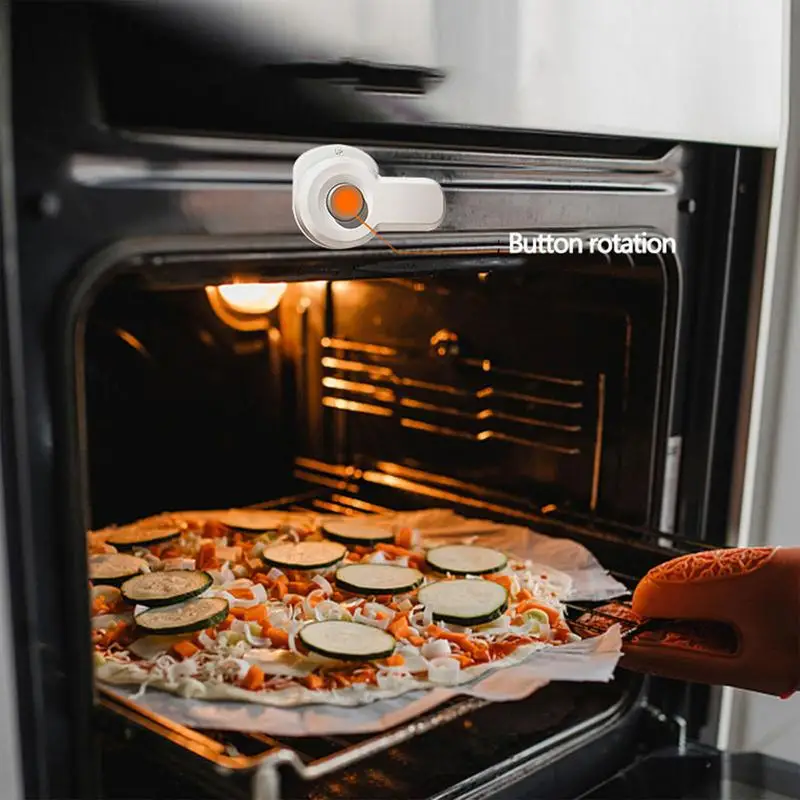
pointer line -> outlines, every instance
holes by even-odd
[[[356,213],[355,217],[376,237],[385,243],[392,252],[396,255],[414,256],[419,255],[465,255],[488,254],[507,254],[509,250],[500,248],[487,250],[481,249],[445,249],[399,250],[392,245],[385,237],[372,227],[360,216]]]

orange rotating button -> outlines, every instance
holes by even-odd
[[[328,209],[333,217],[342,224],[355,221],[363,221],[365,214],[365,200],[361,191],[355,186],[351,184],[339,184],[330,191],[327,198]]]

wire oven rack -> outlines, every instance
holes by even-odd
[[[407,723],[385,732],[355,736],[333,736],[281,739],[261,733],[203,731],[189,728],[157,714],[111,689],[99,687],[100,708],[111,712],[117,724],[121,723],[127,736],[133,731],[154,735],[169,752],[163,753],[168,759],[178,760],[182,768],[210,786],[214,784],[228,796],[233,796],[231,777],[237,777],[242,797],[250,796],[256,800],[277,800],[280,796],[280,771],[286,768],[302,781],[310,783],[391,749],[433,730],[466,718],[489,705],[489,701],[473,698],[456,698]],[[388,509],[344,492],[357,487],[346,485],[355,477],[351,475],[344,481],[321,477],[326,482],[300,494],[259,504],[253,508],[284,508],[288,510],[351,514]],[[597,609],[598,603],[567,603],[567,617],[572,629],[585,638],[602,632],[580,618],[590,612],[622,627],[624,639],[635,635],[641,628],[632,624],[628,618]],[[638,578],[618,571],[608,572],[631,589]],[[187,752],[196,758],[187,760]],[[512,521],[520,522],[518,513]],[[308,481],[309,473],[300,476]]]

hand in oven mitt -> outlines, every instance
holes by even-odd
[[[631,607],[613,602],[579,618],[577,627],[596,633],[609,626],[618,618],[624,619],[623,630],[628,632],[621,666],[636,671],[692,682],[732,686],[785,697],[800,689],[800,548],[758,548],[715,550],[681,556],[651,569],[635,589]]]

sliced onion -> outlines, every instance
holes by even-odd
[[[367,563],[378,564],[387,563],[389,560],[385,552],[380,550],[377,550],[365,557],[362,561]]]
[[[475,628],[472,635],[477,638],[491,638],[500,635],[508,634],[511,626],[510,617],[503,615],[491,623]]]
[[[223,582],[223,584],[226,584],[235,580],[236,580],[236,576],[233,573],[229,567],[229,562],[225,562],[221,568],[220,571]]]
[[[432,607],[424,606],[423,611],[422,618],[424,627],[428,627],[429,625],[433,624],[433,611]]]
[[[237,607],[240,602],[239,598],[235,597],[227,591],[223,590],[216,593],[216,597],[226,600],[231,608]]]
[[[404,669],[410,673],[415,673],[426,672],[428,668],[428,661],[420,653],[419,649],[411,645],[406,645],[398,648],[397,652],[404,657]]]
[[[296,640],[297,634],[302,626],[302,623],[294,621],[289,625],[288,636],[288,648],[294,653],[298,655],[302,655],[296,645]]]
[[[251,649],[249,644],[243,634],[241,640],[236,643],[230,648],[229,652],[230,658],[241,659],[247,651]]]
[[[315,616],[314,611],[315,606],[311,604],[314,598],[320,598],[320,602],[325,596],[323,589],[317,589],[310,592],[308,595],[303,598],[302,605],[304,614],[306,618],[312,618]]]
[[[185,678],[193,677],[198,665],[194,658],[190,658],[175,664],[168,668],[166,677],[169,683],[176,683]]]
[[[221,587],[223,583],[223,579],[220,571],[215,569],[207,569],[205,570],[212,578],[214,588]]]
[[[255,594],[254,587],[246,587],[250,588],[254,595],[254,597],[250,599],[241,598],[233,595],[225,589],[216,592],[216,596],[225,599],[231,608],[250,608],[261,604],[267,600],[266,596],[262,599],[255,597]]]
[[[455,685],[458,681],[460,670],[460,664],[458,660],[447,657],[431,659],[428,663],[428,678],[431,682],[446,685]]]
[[[258,540],[253,546],[250,551],[252,556],[260,556],[263,551],[268,544],[262,540]]]
[[[250,663],[243,659],[233,657],[227,659],[220,663],[220,669],[225,675],[229,672],[234,675],[235,680],[242,680],[246,675],[250,668]],[[234,667],[236,670],[234,673]]]
[[[446,639],[437,639],[425,642],[421,647],[420,652],[425,659],[433,659],[446,657],[450,655],[452,651],[450,644]]]
[[[284,576],[284,573],[279,569],[275,567],[272,567],[267,574],[267,579],[273,582]]]
[[[250,621],[240,620],[234,620],[231,625],[230,630],[235,633],[242,635],[249,645],[256,647],[262,647],[270,643],[268,637],[262,637],[257,634],[254,634],[251,625],[254,624]]]
[[[424,618],[424,608],[420,606],[420,608],[409,613],[409,623],[418,629],[427,627]]]
[[[216,640],[211,637],[206,631],[207,630],[202,630],[197,636],[198,643],[202,646],[204,650],[210,650],[214,648],[216,644]]]
[[[252,588],[253,582],[249,578],[245,577],[240,577],[232,580],[226,583],[223,588],[227,590],[234,588]]]
[[[395,611],[387,606],[376,602],[368,602],[364,604],[364,611],[371,616],[376,616],[380,613],[386,615],[391,619],[395,615]]]
[[[378,688],[384,690],[393,690],[406,684],[413,679],[407,675],[399,675],[395,673],[387,671],[378,671],[376,678]],[[353,684],[357,686],[362,684]]]
[[[326,578],[319,574],[318,574],[311,580],[319,586],[326,596],[332,595],[334,590],[332,585]]]
[[[279,605],[271,605],[268,610],[268,618],[270,627],[276,627],[282,629],[287,629],[292,619],[291,612],[284,607]]]
[[[92,618],[91,623],[92,630],[106,629],[121,623],[131,624],[134,616],[129,613],[123,614],[105,614],[96,616]]]
[[[384,630],[388,629],[392,619],[390,617],[380,620],[373,617],[363,614],[361,609],[356,609],[354,616],[354,621],[373,626]]]
[[[287,523],[280,524],[278,529],[278,533],[280,537],[286,537],[290,538],[295,542],[299,541],[299,536],[294,527]]]
[[[268,637],[264,637],[253,633],[251,623],[245,629],[244,634],[247,641],[253,648],[259,648],[271,645],[271,641]]]
[[[263,585],[264,584],[256,583],[250,587],[254,597],[257,603],[259,604],[268,603],[268,597],[266,589]]]
[[[339,604],[333,601],[327,600],[323,600],[314,607],[313,612],[314,618],[319,621],[334,620],[348,620],[352,618],[351,614]]]
[[[390,666],[383,664],[378,664],[378,674],[401,675],[407,675],[411,672],[405,663],[400,666]]]
[[[165,653],[155,658],[153,662],[155,668],[161,670],[164,674],[172,665],[177,663],[177,660],[171,656]]]
[[[544,641],[550,641],[552,638],[552,630],[550,625],[545,623],[539,623],[539,631],[535,634],[537,638],[540,638]]]
[[[412,610],[413,604],[411,600],[407,596],[397,603],[397,606],[400,612],[408,612]]]

